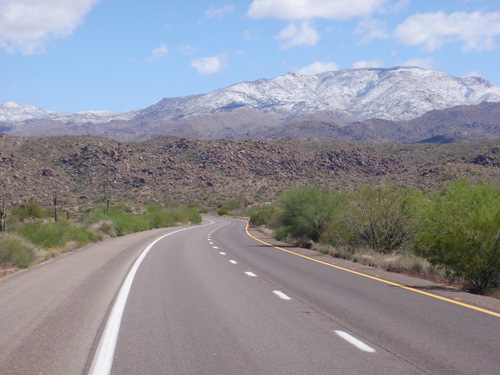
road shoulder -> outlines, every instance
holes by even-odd
[[[343,259],[333,257],[314,250],[293,246],[284,242],[279,241],[265,234],[258,229],[249,227],[248,230],[251,235],[260,240],[273,246],[282,248],[290,252],[294,253],[348,270],[360,273],[378,279],[397,284],[440,297],[494,312],[500,315],[500,300],[491,297],[472,294],[452,286],[431,281],[400,273],[391,272]]]

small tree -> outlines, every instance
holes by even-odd
[[[347,215],[348,224],[352,232],[352,236],[351,240],[357,244],[366,245],[379,252],[384,253],[390,253],[400,249],[406,247],[412,237],[412,227],[410,222],[411,210],[409,192],[405,189],[394,187],[385,187],[377,188],[367,187],[358,192],[351,202],[350,211]]]
[[[473,292],[480,293],[489,288],[498,287],[500,279],[500,191],[489,184],[481,184],[474,188],[468,181],[460,180],[453,184],[440,195],[436,194],[432,199],[431,205],[421,220],[415,248],[417,253],[427,258],[432,264],[444,267],[451,276],[461,278],[466,281],[468,289]]]
[[[318,241],[326,225],[333,216],[335,211],[341,203],[340,196],[327,190],[316,187],[300,187],[291,190],[282,195],[279,201],[281,222],[287,229],[287,233],[293,238],[301,240],[307,240]]]

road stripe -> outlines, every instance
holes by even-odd
[[[246,272],[245,273],[245,274],[251,277],[257,277],[257,275],[255,273],[248,271]]]
[[[219,252],[220,255],[226,255],[226,253],[224,252]]]
[[[291,298],[284,293],[278,290],[275,290],[272,292],[280,298],[284,300],[291,300]]]
[[[271,244],[259,239],[251,234],[248,229],[249,227],[249,222],[247,221],[245,230],[248,236],[259,242],[271,247],[294,255],[300,257],[325,265],[334,268],[341,270],[364,277],[383,283],[401,288],[406,290],[424,295],[450,303],[474,310],[493,316],[500,318],[500,313],[481,308],[461,302],[456,301],[451,299],[415,289],[416,288],[409,287],[396,283],[381,279],[376,277],[352,270],[348,269],[329,263],[300,254],[294,252]]]
[[[343,331],[337,330],[336,329],[335,333],[348,342],[357,348],[365,352],[374,353],[376,349],[374,349],[355,337]]]
[[[233,264],[237,264],[237,261],[231,259],[231,260],[228,261]]]
[[[106,324],[88,375],[109,375],[111,371],[115,349],[123,315],[129,293],[136,273],[143,260],[155,244],[165,237],[187,230],[195,228],[199,228],[202,226],[194,226],[177,230],[162,236],[155,240],[143,250],[128,273],[119,291]],[[212,225],[214,222],[210,220],[212,222],[204,225]]]

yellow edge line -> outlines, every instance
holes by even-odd
[[[417,293],[424,295],[447,302],[464,307],[497,317],[500,317],[500,313],[498,313],[471,305],[453,300],[409,287],[396,283],[378,278],[370,275],[365,274],[352,270],[319,260],[273,245],[259,239],[252,235],[248,230],[249,226],[249,222],[247,222],[245,230],[248,236],[266,245],[291,254],[328,266],[334,268],[341,270],[364,277],[380,282],[394,286]]]

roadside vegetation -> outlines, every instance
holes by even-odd
[[[6,220],[6,231],[0,233],[0,266],[7,267],[27,268],[34,262],[56,256],[61,253],[73,250],[104,239],[156,228],[161,228],[190,223],[197,224],[201,222],[201,217],[196,206],[187,206],[174,203],[167,206],[136,206],[126,203],[108,204],[102,204],[73,213],[74,219],[69,219],[69,214],[64,218],[59,218],[55,221],[54,207],[44,208],[34,202],[30,201],[11,208]]]
[[[484,183],[474,185],[466,180],[459,180],[436,192],[424,192],[415,188],[410,189],[393,186],[366,186],[352,192],[341,193],[316,187],[304,187],[294,188],[282,194],[276,204],[263,207],[254,207],[249,210],[250,223],[255,226],[265,226],[273,231],[274,236],[278,239],[312,248],[330,255],[385,268],[393,271],[423,274],[459,282],[468,290],[474,293],[484,293],[500,286],[500,189],[496,186]]]

